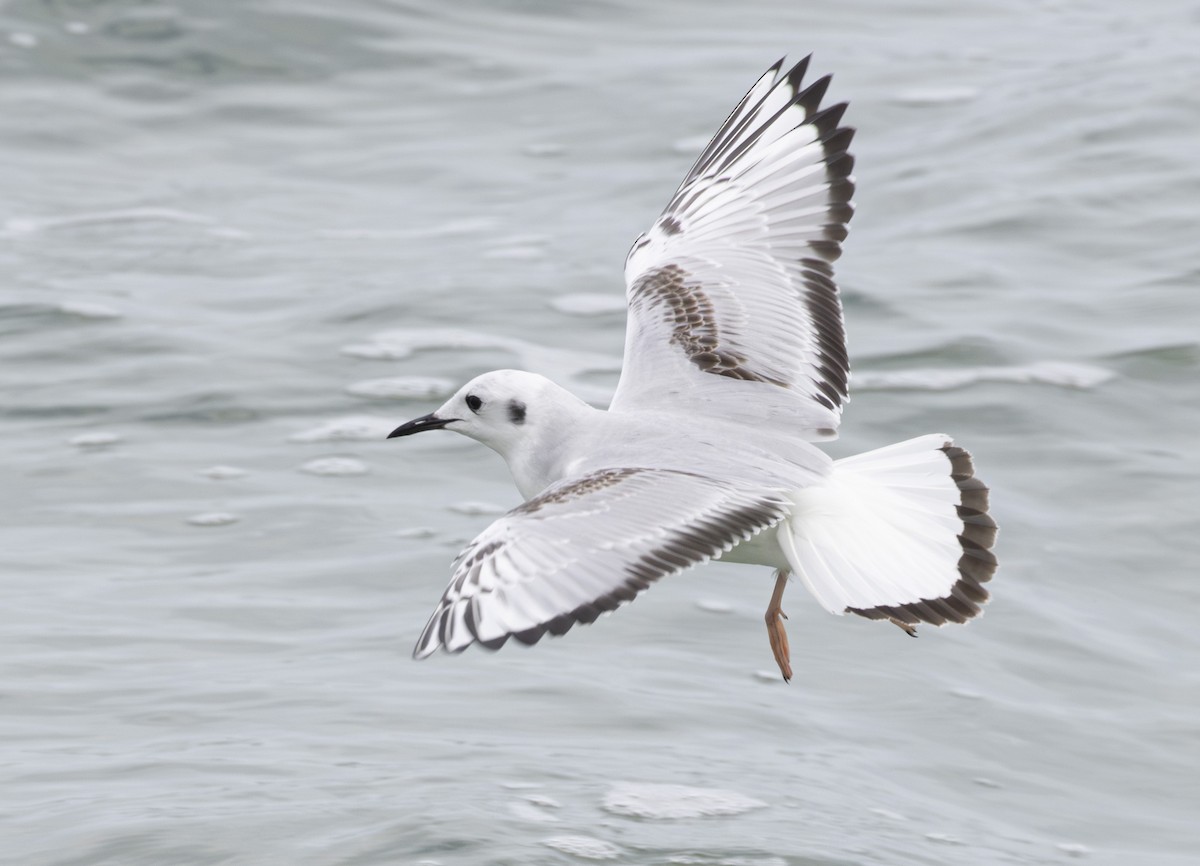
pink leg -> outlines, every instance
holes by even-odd
[[[789,577],[788,572],[780,570],[776,572],[776,584],[765,616],[765,620],[772,652],[785,682],[791,681],[792,675],[790,664],[790,649],[783,621],[788,618],[781,608],[782,597]]]

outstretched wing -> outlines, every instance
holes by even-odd
[[[633,598],[657,579],[709,560],[785,518],[789,502],[781,495],[743,489],[711,478],[677,471],[623,468],[602,470],[558,483],[499,519],[467,546],[454,563],[452,580],[415,646],[414,658],[425,658],[440,648],[456,653],[477,642],[496,650],[512,636],[524,644],[535,644],[545,634],[562,635],[577,622],[589,623]]]
[[[611,408],[617,409],[685,406],[690,411],[763,422],[778,421],[815,439],[835,436],[849,376],[841,305],[830,264],[838,258],[852,213],[853,159],[847,151],[854,130],[840,125],[846,103],[821,108],[830,77],[803,84],[808,57],[784,74],[781,60],[754,85],[709,143],[654,226],[633,244],[625,268],[629,314],[623,371]]]

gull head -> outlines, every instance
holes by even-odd
[[[508,459],[519,454],[524,449],[536,447],[548,430],[560,428],[582,409],[591,409],[585,403],[543,376],[517,370],[502,370],[483,374],[470,381],[434,412],[401,424],[387,438],[406,436],[429,430],[446,429],[463,434],[488,446]]]

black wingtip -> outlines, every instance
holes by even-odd
[[[799,90],[812,58],[812,54],[810,53],[799,61],[786,73],[786,77],[793,90]],[[783,58],[776,66],[777,70],[786,58]]]
[[[849,102],[842,102],[821,109],[811,116],[810,121],[818,129],[823,139],[832,134],[840,131],[839,125],[848,108]],[[845,128],[850,130],[850,135],[853,136],[853,129]]]
[[[815,114],[829,87],[832,77],[831,75],[825,75],[813,82],[806,88],[798,93],[795,101],[799,104],[804,106],[809,115]]]

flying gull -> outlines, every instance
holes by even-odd
[[[776,581],[765,615],[770,646],[785,681],[793,676],[781,598],[794,575],[826,610],[892,622],[914,636],[916,623],[963,623],[980,614],[997,561],[991,550],[998,530],[988,511],[988,488],[975,476],[971,455],[944,434],[929,434],[835,462],[813,443],[835,439],[848,392],[849,374],[842,309],[832,271],[853,212],[852,129],[841,124],[846,103],[821,106],[830,78],[805,83],[809,57],[784,72],[782,59],[757,81],[716,133],[652,227],[635,241],[625,264],[628,317],[623,369],[609,409],[601,411],[541,375],[509,369],[473,378],[435,412],[402,424],[388,438],[445,428],[480,441],[503,456],[525,501],[484,530],[454,561],[451,581],[415,645],[418,660],[441,650],[457,653],[476,643],[496,650],[511,638],[528,645],[614,610],[660,579],[713,559],[774,568]]]

